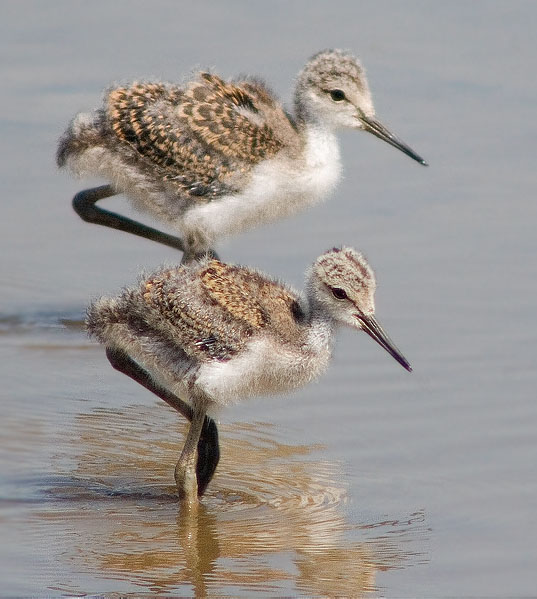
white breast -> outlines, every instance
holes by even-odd
[[[339,147],[336,137],[331,131],[314,127],[310,127],[307,132],[307,138],[304,159],[306,165],[301,177],[301,183],[318,199],[323,199],[328,193],[332,191],[340,177],[341,173],[341,169]]]
[[[304,343],[296,346],[283,344],[274,340],[268,335],[262,334],[251,342],[240,355],[226,362],[212,362],[203,364],[199,370],[195,385],[211,398],[219,405],[229,405],[253,396],[284,393],[305,385],[319,376],[326,370],[332,353],[332,329],[330,325],[323,323],[318,326],[311,327]]]
[[[322,200],[332,191],[340,177],[341,169],[338,144],[335,135],[327,130],[310,127],[306,133],[306,141],[303,156],[293,159],[283,153],[270,160],[261,163],[255,167],[248,185],[238,194],[223,197],[207,204],[194,207],[187,212],[179,225],[185,235],[206,240],[208,246],[212,246],[219,238],[286,217]]]

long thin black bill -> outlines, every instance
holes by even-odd
[[[428,163],[412,149],[393,134],[376,119],[362,116],[360,118],[364,126],[365,130],[373,134],[394,147],[398,149],[424,166],[428,166]]]
[[[413,371],[410,364],[406,358],[402,354],[384,331],[377,321],[373,316],[360,316],[360,320],[363,330],[382,347],[409,372]]]

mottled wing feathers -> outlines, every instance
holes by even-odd
[[[266,323],[266,317],[253,288],[255,284],[251,277],[245,276],[243,270],[220,262],[216,260],[211,260],[206,268],[201,271],[200,276],[204,291],[216,306],[233,319],[242,322],[255,329],[261,328]]]
[[[177,151],[181,149],[173,146],[177,140],[173,133],[173,129],[168,117],[169,106],[181,102],[182,91],[177,88],[172,89],[161,84],[135,83],[129,87],[120,87],[112,89],[108,94],[106,101],[107,107],[107,114],[111,127],[118,138],[131,144],[142,154],[150,159],[155,163],[163,167],[170,166],[177,162]]]
[[[238,354],[258,331],[269,329],[276,336],[286,339],[296,330],[296,296],[280,285],[251,270],[224,264],[216,260],[212,260],[195,272],[184,268],[165,270],[145,280],[140,288],[141,300],[143,307],[140,311],[149,330],[159,331],[157,337],[167,339],[181,348],[185,354],[203,361],[208,359],[227,360]]]
[[[211,260],[207,266],[201,271],[200,276],[204,290],[219,309],[228,314],[233,321],[245,323],[254,333],[256,329],[268,328],[274,335],[284,338],[296,331],[297,317],[300,311],[296,295],[280,284],[275,282],[252,270],[222,263],[216,260]]]
[[[178,107],[181,103],[184,93],[180,88],[161,84],[135,83],[128,87],[121,87],[111,90],[106,99],[106,112],[108,123],[116,137],[121,141],[129,144],[139,156],[148,161],[152,168],[165,180],[175,181],[182,190],[196,196],[218,196],[230,190],[227,180],[234,170],[240,171],[240,165],[223,160],[198,140],[191,130],[182,126],[178,114]]]
[[[234,190],[234,183],[260,161],[274,156],[295,135],[292,125],[279,104],[262,84],[253,80],[228,84],[214,74],[202,73],[184,88],[158,83],[134,83],[127,87],[118,87],[109,91],[105,99],[105,114],[109,127],[118,140],[128,144],[157,170],[164,179],[177,182],[182,188],[194,195],[219,195]]]
[[[148,307],[154,318],[148,319],[148,324],[158,332],[158,337],[168,339],[180,347],[187,356],[203,361],[208,359],[227,360],[237,354],[244,345],[244,339],[240,336],[245,332],[240,328],[232,331],[217,315],[212,313],[211,307],[201,300],[197,291],[200,281],[186,276],[183,270],[172,270],[159,273],[142,283],[142,295],[146,311]]]
[[[274,109],[275,103],[271,96],[260,86],[249,85],[245,86],[225,82],[217,76],[209,73],[202,73],[199,79],[188,86],[179,108],[182,126],[190,128],[209,147],[232,159],[254,164],[275,154],[282,148],[282,142],[267,122],[264,114],[267,110]]]

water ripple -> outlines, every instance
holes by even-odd
[[[354,595],[376,589],[376,574],[379,569],[397,568],[412,560],[409,540],[423,532],[411,524],[411,518],[351,526],[345,519],[346,485],[340,466],[325,459],[320,445],[294,445],[283,442],[274,427],[260,422],[221,425],[222,460],[200,508],[194,513],[181,507],[174,492],[173,469],[181,448],[181,432],[170,438],[170,410],[136,405],[125,409],[101,408],[76,416],[74,426],[62,433],[52,460],[55,473],[27,481],[28,502],[29,518],[33,546],[44,546],[61,562],[79,572],[128,582],[141,590],[172,594],[188,583],[194,595],[204,596],[214,589],[266,594],[295,594],[297,589],[309,595]],[[389,530],[400,530],[398,538],[390,538]]]

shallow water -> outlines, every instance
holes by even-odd
[[[149,4],[93,2],[90,10],[73,3],[11,3],[0,21],[4,92],[1,96],[3,217],[0,221],[0,349],[2,426],[0,430],[0,595],[9,596],[131,593],[188,596],[532,596],[537,588],[535,498],[537,493],[536,312],[537,281],[534,122],[536,56],[533,38],[537,7],[531,2],[284,3],[200,5],[160,2]],[[378,275],[377,307],[379,319],[415,368],[410,376],[364,336],[342,330],[331,369],[319,383],[285,398],[259,399],[221,413],[222,460],[197,515],[181,510],[173,492],[173,468],[182,444],[183,424],[169,407],[109,367],[101,348],[87,339],[81,323],[88,299],[134,281],[138,271],[180,259],[173,251],[77,220],[68,203],[74,192],[95,182],[78,182],[56,172],[53,159],[56,140],[73,113],[97,105],[101,89],[114,80],[157,77],[176,81],[196,65],[212,65],[227,77],[242,71],[263,74],[286,101],[291,80],[309,54],[328,46],[351,48],[364,58],[380,118],[432,164],[427,170],[365,134],[341,135],[345,178],[331,200],[293,219],[235,238],[218,248],[225,259],[250,264],[300,286],[305,268],[322,250],[342,242],[365,250]],[[106,206],[131,214],[123,198],[113,198]]]

